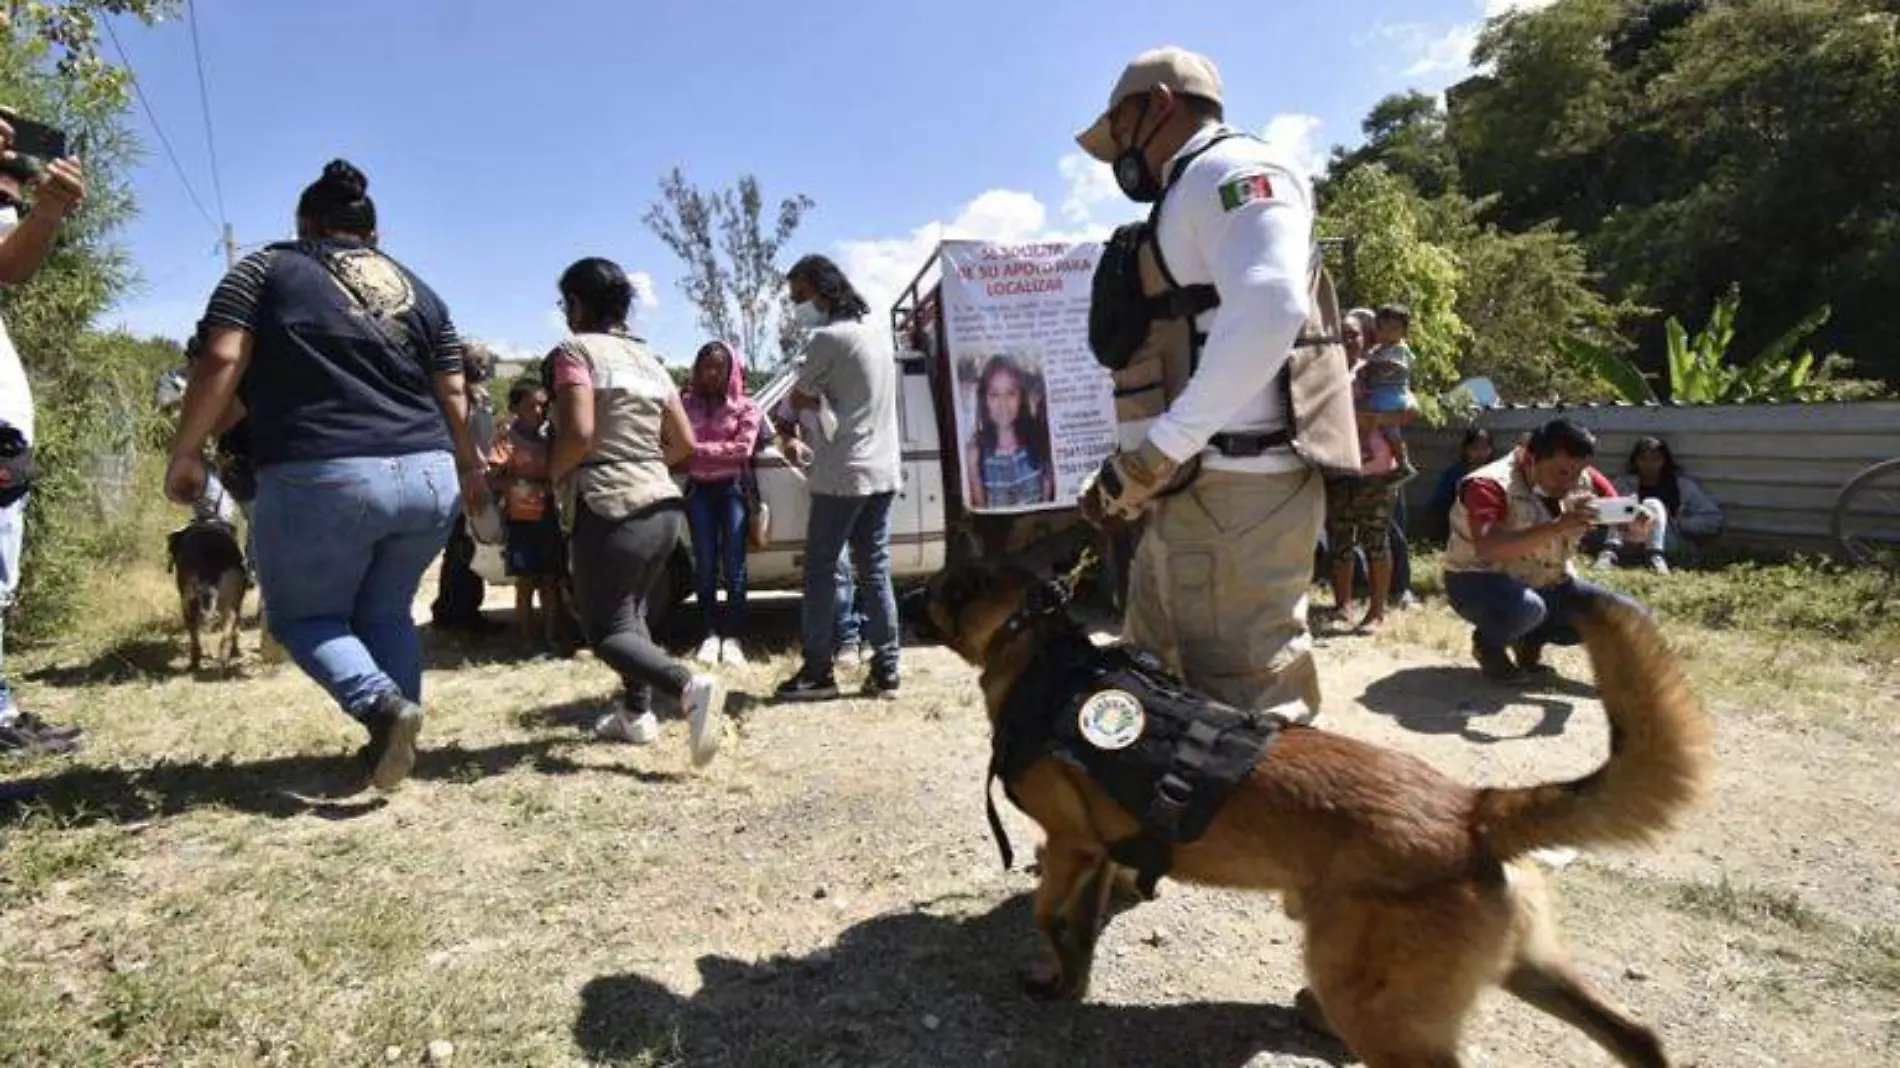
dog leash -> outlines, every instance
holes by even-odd
[[[1084,546],[1077,561],[1065,575],[1029,592],[1023,604],[1001,627],[999,637],[1010,638],[1029,625],[1033,619],[1064,610],[1087,573],[1099,563],[1099,556],[1092,546]],[[992,835],[997,844],[1005,872],[1013,869],[1013,849],[994,802],[994,786],[1003,771],[994,755],[985,782],[985,813]],[[1007,794],[1009,787],[1006,779],[1003,785]]]

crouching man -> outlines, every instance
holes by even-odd
[[[1612,484],[1589,464],[1596,451],[1595,437],[1586,429],[1560,417],[1544,424],[1509,455],[1476,470],[1462,479],[1451,515],[1451,536],[1444,560],[1446,594],[1454,610],[1473,625],[1473,654],[1486,677],[1507,681],[1550,670],[1541,660],[1546,645],[1576,645],[1580,639],[1569,616],[1578,596],[1596,591],[1576,578],[1573,559],[1584,536],[1599,524],[1594,501],[1616,495]],[[1621,528],[1624,537],[1639,542],[1650,534],[1646,513]]]

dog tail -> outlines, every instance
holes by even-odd
[[[1575,781],[1522,788],[1481,790],[1473,822],[1500,861],[1543,847],[1644,844],[1654,838],[1700,795],[1712,763],[1713,727],[1652,619],[1641,607],[1617,595],[1591,594],[1577,606],[1576,616],[1610,726],[1609,759],[1594,772]]]

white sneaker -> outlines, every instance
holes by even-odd
[[[722,739],[721,724],[726,696],[724,685],[714,676],[698,675],[693,677],[681,697],[681,703],[687,714],[691,757],[695,766],[704,766],[718,753]]]
[[[709,666],[715,666],[720,663],[722,640],[718,635],[709,635],[702,643],[695,655],[695,659],[698,663]]]
[[[657,719],[651,711],[635,716],[623,709],[603,716],[594,724],[594,734],[604,740],[617,741],[635,745],[648,745],[657,739],[660,731]]]
[[[725,639],[722,644],[720,656],[720,662],[727,666],[735,668],[744,668],[748,666],[748,661],[738,641],[733,639]]]

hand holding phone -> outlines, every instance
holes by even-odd
[[[1634,522],[1642,513],[1640,501],[1634,497],[1610,497],[1596,499],[1592,502],[1593,520],[1598,526],[1619,526]]]
[[[12,153],[29,158],[41,166],[69,156],[67,135],[55,127],[19,115],[7,109],[0,108],[0,119],[11,129],[8,148]]]

